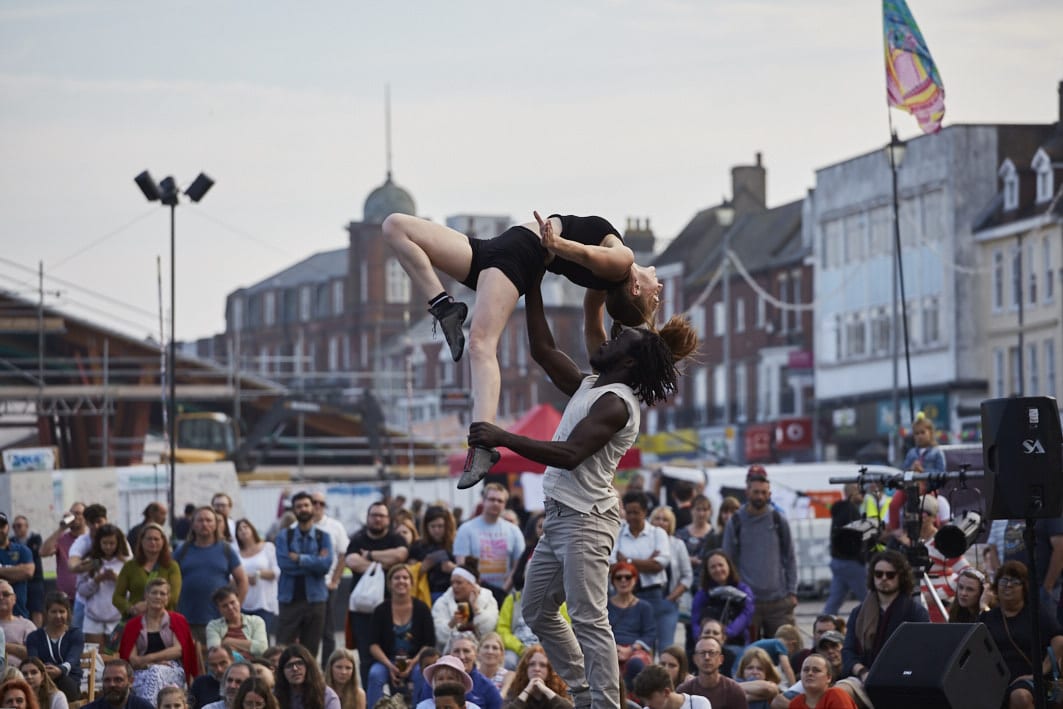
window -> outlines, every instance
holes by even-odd
[[[1042,262],[1045,269],[1044,275],[1043,296],[1044,303],[1051,303],[1054,298],[1054,268],[1052,260],[1051,245],[1051,240],[1047,237],[1043,237],[1042,242]]]
[[[230,330],[235,331],[239,331],[243,330],[244,322],[243,310],[244,308],[243,298],[237,297],[232,299],[231,304],[231,311]]]
[[[734,328],[735,332],[745,332],[745,304],[743,298],[735,298],[735,326]]]
[[[437,360],[438,364],[438,372],[439,384],[443,386],[449,386],[455,384],[455,364],[450,356],[449,348],[445,347],[441,347],[438,352]]]
[[[943,193],[940,189],[923,194],[922,199],[923,222],[922,235],[925,243],[942,242],[945,230],[944,219],[945,214]]]
[[[1022,380],[1019,373],[1021,365],[1021,357],[1022,355],[1017,346],[1008,347],[1009,380],[1010,390],[1007,395],[1022,394]]]
[[[359,303],[369,303],[369,286],[368,265],[368,261],[362,260],[359,265]]]
[[[841,268],[844,264],[844,228],[842,219],[837,219],[824,224],[823,248],[824,252],[820,261],[827,268]]]
[[[705,310],[704,306],[698,305],[690,308],[688,315],[699,340],[704,339],[706,329],[705,316]],[[521,338],[525,340],[526,338]]]
[[[1039,204],[1051,200],[1054,191],[1053,178],[1053,169],[1050,159],[1043,149],[1039,149],[1034,158],[1031,165],[1036,174],[1036,202]]]
[[[302,286],[299,290],[299,318],[301,322],[306,322],[311,319],[312,307],[312,290],[310,286]]]
[[[1045,388],[1044,395],[1056,397],[1056,364],[1054,348],[1054,340],[1050,339],[1044,342],[1044,361],[1046,366],[1045,373]]]
[[[715,366],[713,372],[713,402],[717,417],[721,418],[725,416],[727,397],[724,366],[721,364]]]
[[[922,242],[921,205],[918,197],[900,201],[899,210],[899,220],[901,241],[902,247],[910,247]]]
[[[359,368],[364,370],[368,368],[369,364],[369,340],[368,333],[364,332],[360,333],[359,350]]]
[[[385,303],[408,303],[410,299],[411,285],[410,279],[397,259],[389,258],[386,264],[386,282]]]
[[[340,370],[341,345],[341,337],[337,335],[332,335],[328,337],[327,370],[330,372],[335,372]]]
[[[791,281],[791,303],[797,306],[801,301],[801,291],[802,275],[800,269],[795,269],[790,273]],[[802,332],[802,311],[791,309],[786,312],[788,317],[792,319],[792,331],[797,332]]]
[[[890,353],[891,349],[890,335],[891,329],[891,312],[885,307],[877,307],[872,311],[870,324],[871,334],[871,355],[881,355]]]
[[[786,273],[777,275],[778,287],[778,293],[777,297],[780,302],[784,303],[789,302],[787,291],[789,284],[789,279]],[[780,309],[781,334],[786,334],[788,331],[788,322],[787,311]]]
[[[872,210],[870,216],[870,232],[869,257],[892,254],[892,223],[890,209],[886,207],[881,207]]]
[[[735,368],[735,395],[733,398],[736,404],[736,417],[738,421],[746,421],[748,417],[747,383],[748,365],[744,363],[738,363]]]
[[[862,262],[866,257],[867,251],[867,218],[865,212],[849,216],[845,220],[845,226],[846,264]]]
[[[998,171],[998,176],[1002,179],[1003,185],[1003,193],[1004,211],[1011,211],[1018,208],[1019,200],[1019,182],[1016,168],[1010,159],[1006,159]]]
[[[268,327],[274,325],[276,321],[275,293],[271,291],[266,293],[264,297],[263,314],[264,325]]]
[[[1018,308],[1022,297],[1022,255],[1021,250],[1017,247],[1011,248],[1011,308]]]
[[[1004,305],[1004,256],[1002,250],[998,248],[993,251],[992,291],[993,305],[993,310],[998,311],[1002,310]]]
[[[331,294],[332,304],[332,314],[337,316],[343,314],[344,310],[344,282],[341,280],[336,280],[332,282]]]
[[[1035,245],[1032,240],[1027,242],[1026,246],[1025,261],[1027,265],[1026,269],[1028,273],[1027,279],[1028,299],[1028,303],[1032,305],[1037,304],[1037,272],[1035,256]]]
[[[1027,358],[1026,367],[1028,375],[1029,386],[1027,392],[1030,396],[1037,396],[1041,394],[1038,364],[1038,345],[1032,344],[1027,347]]]
[[[993,385],[993,395],[997,398],[1005,397],[1004,386],[1004,349],[996,348],[993,353],[994,360]]]
[[[847,319],[845,329],[846,357],[863,357],[866,353],[866,333],[865,322],[860,314],[850,314]]]
[[[844,348],[843,350],[844,337],[843,318],[841,314],[835,314],[833,323],[835,348],[833,361],[838,361],[844,357]]]
[[[756,323],[757,328],[763,330],[766,325],[766,302],[763,296],[758,294],[757,304]]]
[[[719,336],[723,336],[727,325],[726,322],[726,307],[724,301],[717,301],[713,306],[714,319],[713,328],[714,335]]]
[[[940,331],[939,302],[937,297],[931,297],[925,299],[922,304],[921,320],[922,330],[921,329],[922,336],[921,340],[923,345],[930,346],[940,343]]]

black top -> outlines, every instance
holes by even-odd
[[[562,223],[561,237],[586,245],[593,246],[600,245],[603,239],[611,233],[622,240],[620,233],[605,219],[597,216],[583,217],[554,214],[550,218],[559,217]],[[555,255],[545,269],[550,272],[561,275],[577,285],[594,290],[607,290],[623,283],[624,279],[617,281],[610,281],[594,275],[585,267]]]
[[[410,624],[408,643],[412,649],[410,657],[414,657],[423,647],[434,647],[436,643],[435,628],[430,608],[419,599],[413,598],[413,611]],[[390,601],[386,600],[374,609],[370,622],[370,643],[379,645],[387,657],[394,659],[395,654],[394,650],[395,642],[394,623]]]
[[[1005,622],[1001,609],[997,607],[982,613],[979,620],[984,623],[997,645],[1010,673],[1011,680],[1025,674],[1033,674],[1029,659],[1032,655],[1032,641],[1031,610],[1029,606],[1025,606],[1015,617],[1007,619],[1005,629]],[[1053,637],[1062,634],[1055,618],[1046,608],[1040,607],[1040,631],[1042,643],[1047,646]]]
[[[430,554],[437,558],[435,563],[428,571],[428,583],[431,593],[445,593],[450,587],[450,574],[441,570],[442,562],[438,560],[444,558],[452,563],[456,561],[452,552],[439,544],[423,539],[419,539],[410,546],[408,558],[412,561],[424,561]]]
[[[406,548],[407,544],[404,538],[394,531],[390,531],[380,538],[371,538],[364,527],[351,537],[346,554],[356,554],[365,551],[379,551],[401,547]],[[357,585],[363,574],[352,571],[353,577],[353,584]]]
[[[845,525],[861,519],[861,510],[848,499],[842,499],[833,503],[830,509],[831,519],[831,532],[830,553],[833,558],[841,560],[862,561],[861,554],[854,555],[846,552],[843,545],[837,545],[837,538],[840,531]]]
[[[196,677],[191,686],[191,692],[194,702],[193,709],[200,708],[217,701],[221,700],[221,689],[219,680],[209,673]]]

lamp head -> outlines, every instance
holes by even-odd
[[[178,204],[179,192],[175,181],[172,176],[168,176],[161,181],[159,185],[161,192],[160,198],[163,204],[169,206],[174,206]]]
[[[192,201],[198,203],[212,187],[214,182],[211,178],[204,173],[200,173],[190,186],[186,189],[185,193]]]
[[[716,207],[715,212],[718,223],[725,228],[731,226],[734,220],[735,214],[735,209],[731,201],[724,199],[718,207]]]
[[[968,510],[955,517],[935,534],[934,543],[938,550],[948,559],[954,558],[964,554],[978,536],[982,526],[982,515],[972,510]]]
[[[150,201],[157,201],[161,199],[161,193],[159,187],[155,182],[148,171],[144,170],[133,179],[142,192],[146,199]]]
[[[891,163],[895,168],[900,166],[904,159],[906,152],[906,142],[900,140],[895,132],[891,135],[891,140],[886,149],[887,153],[887,157],[891,160]]]

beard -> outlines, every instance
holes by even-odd
[[[296,518],[299,523],[304,524],[312,520],[313,518],[313,511],[302,511],[296,514]]]
[[[768,501],[763,499],[751,499],[750,502],[751,506],[758,511],[764,509],[767,505]]]
[[[112,705],[121,705],[126,701],[130,690],[128,686],[120,689],[113,689],[105,690],[103,694],[105,700]]]

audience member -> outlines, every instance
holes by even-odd
[[[58,689],[48,674],[45,664],[40,658],[30,657],[23,662],[20,669],[26,681],[36,694],[41,709],[68,709],[69,705],[68,699],[64,693]]]
[[[233,502],[231,497],[227,494],[223,492],[218,492],[212,497],[211,504],[211,509],[217,514],[221,516],[223,524],[219,525],[219,534],[221,538],[229,544],[233,544],[235,537],[235,521],[232,517]]]
[[[434,603],[450,586],[450,574],[456,564],[453,552],[453,547],[456,531],[453,518],[448,510],[442,506],[435,505],[427,508],[422,523],[421,537],[409,548],[409,560],[421,562],[421,572],[426,573],[432,602]]]
[[[480,709],[479,705],[470,699],[470,694],[473,690],[473,680],[465,671],[463,661],[451,655],[437,656],[435,661],[424,667],[419,679],[415,684],[417,688],[414,695],[415,709],[435,709],[434,698],[434,688],[446,683],[460,683],[466,692],[465,703],[466,709]],[[422,657],[422,662],[427,662],[431,654],[427,651]]]
[[[322,673],[315,660],[308,650],[299,644],[286,647],[279,660],[279,664],[282,669],[274,689],[274,693],[280,706],[285,709],[341,709],[340,699],[334,690],[325,683]]]
[[[9,533],[9,522],[6,514],[0,511],[0,577],[8,582],[13,588],[16,595],[15,614],[26,618],[30,617],[27,601],[29,582],[34,572],[33,554],[26,546],[14,540]]]
[[[69,597],[64,593],[57,591],[48,594],[45,600],[45,625],[29,634],[26,638],[27,657],[37,657],[44,661],[47,673],[55,684],[66,696],[69,701],[79,701],[82,672],[80,660],[84,645],[84,639],[81,629],[70,625],[71,609]]]
[[[174,532],[174,538],[181,540],[187,539],[191,531],[196,506],[191,503],[187,503],[184,508],[183,515],[175,521],[173,532]]]
[[[687,610],[685,619],[682,604],[680,611],[680,620],[688,623],[692,622],[692,602],[700,587],[704,560],[710,550],[717,547],[706,545],[714,533],[711,522],[712,504],[706,496],[699,494],[693,498],[691,510],[692,520],[689,525],[680,527],[675,533],[676,538],[682,541],[686,546],[688,556],[691,565],[692,579],[689,590],[686,595],[685,605]],[[687,632],[685,636],[685,648],[688,655],[692,653],[694,648],[695,633]],[[696,623],[687,627],[699,627]]]
[[[373,563],[378,563],[386,571],[396,564],[405,562],[408,557],[408,550],[403,539],[391,529],[389,507],[384,501],[369,504],[365,526],[351,537],[346,551],[345,564],[351,569],[355,586]],[[358,650],[361,686],[368,686],[370,632],[371,613],[348,612],[348,627],[351,635],[348,639],[347,647]]]
[[[689,589],[692,584],[692,568],[685,543],[674,536],[676,522],[672,508],[664,506],[654,509],[649,522],[667,533],[670,546],[670,563],[666,570],[667,578],[664,594],[657,617],[657,649],[673,644],[680,616],[682,612],[689,616],[690,603]]]
[[[726,644],[724,628],[720,622],[712,618],[708,618],[702,621],[702,629],[698,639],[713,638],[722,646],[723,652],[723,660],[720,667],[720,673],[728,677],[732,677],[732,670],[736,667],[738,655],[732,646]]]
[[[214,510],[208,507],[199,507],[194,516],[192,530],[188,539],[173,555],[180,567],[183,585],[177,608],[188,621],[193,637],[202,644],[206,644],[206,624],[216,617],[217,611],[210,601],[212,593],[218,588],[232,583],[241,602],[247,591],[247,579],[238,554],[222,538]]]
[[[102,645],[121,620],[122,613],[114,604],[113,599],[117,578],[128,557],[125,552],[127,545],[122,531],[116,525],[106,524],[96,530],[88,558],[92,563],[89,569],[79,575],[77,593],[85,600],[84,623],[82,628],[86,642]]]
[[[8,581],[0,579],[0,631],[4,632],[7,661],[9,667],[18,668],[21,661],[27,657],[26,638],[38,628],[27,618],[14,615],[16,596],[12,586]]]
[[[258,677],[253,677],[241,683],[233,703],[233,709],[279,709],[279,704],[273,692],[272,686],[264,680]]]
[[[254,525],[246,518],[236,522],[236,536],[240,557],[248,582],[248,590],[241,607],[245,613],[258,616],[264,620],[267,632],[271,638],[275,637],[277,614],[279,610],[278,593],[278,581],[280,572],[274,543],[262,539]]]
[[[413,576],[407,564],[396,564],[387,571],[388,597],[373,610],[369,630],[369,656],[366,661],[372,661],[368,674],[369,680],[366,686],[366,696],[369,707],[374,706],[384,693],[384,687],[390,685],[393,691],[406,691],[424,650],[437,644],[431,609],[420,600],[412,597]]]
[[[744,583],[728,555],[721,548],[708,552],[703,564],[699,590],[693,600],[691,612],[692,627],[702,627],[705,619],[710,618],[717,620],[725,627],[723,643],[740,649],[750,641],[749,627],[755,611],[754,593],[748,584]]]
[[[466,674],[472,679],[473,687],[467,698],[483,709],[501,709],[502,704],[501,695],[493,683],[477,670],[475,664],[478,648],[478,641],[475,635],[469,632],[456,634],[451,637],[447,652],[460,660]]]
[[[467,705],[465,697],[465,689],[463,685],[457,682],[443,682],[436,685],[433,690],[433,699],[436,709],[464,709]]]
[[[170,545],[163,528],[156,524],[150,523],[143,526],[135,543],[133,558],[123,564],[116,581],[112,599],[113,605],[127,618],[142,614],[146,607],[144,592],[149,579],[160,578],[166,580],[170,584],[171,594],[169,610],[176,610],[178,601],[182,588],[181,570],[179,564],[172,558]]]
[[[226,646],[246,659],[256,656],[263,652],[269,644],[264,620],[257,616],[242,612],[239,599],[234,589],[230,586],[223,586],[212,593],[212,600],[220,615],[208,623],[206,628],[207,648]]]
[[[803,687],[803,693],[794,698],[789,705],[789,709],[858,709],[852,698],[840,688],[830,686],[832,675],[829,663],[825,657],[817,653],[813,653],[806,658],[801,669],[801,680]]]
[[[810,654],[815,651],[821,637],[828,631],[837,631],[843,638],[845,629],[844,623],[839,617],[828,614],[821,614],[814,619],[812,630],[812,640],[811,647],[802,649],[795,653],[791,653],[791,665],[794,667],[801,667],[805,658]],[[866,572],[865,574],[865,588],[866,586]]]
[[[281,573],[278,585],[279,610],[277,628],[277,641],[281,644],[301,643],[316,658],[319,652],[325,621],[325,615],[329,594],[328,577],[334,556],[331,536],[314,525],[313,497],[308,492],[300,491],[292,497],[292,507],[298,524],[279,533],[275,540],[276,554]]]
[[[495,632],[491,632],[484,635],[480,641],[476,665],[478,670],[494,684],[494,685],[504,697],[509,685],[513,680],[514,672],[505,668],[505,651],[501,636]]]
[[[643,700],[647,709],[713,709],[716,704],[711,702],[706,697],[695,694],[688,694],[674,690],[671,678],[663,667],[651,665],[641,671],[634,679],[635,694]]]
[[[56,556],[56,589],[73,598],[76,592],[77,575],[69,569],[69,550],[74,541],[85,532],[84,504],[76,502],[71,505],[68,513],[61,519],[58,527],[42,544],[40,555],[43,557]]]
[[[955,594],[948,611],[948,623],[977,623],[980,613],[988,609],[983,600],[987,589],[986,576],[976,568],[968,566],[957,575]]]
[[[253,677],[254,670],[251,664],[245,660],[237,660],[228,667],[223,674],[221,682],[222,694],[221,698],[217,701],[202,708],[203,709],[233,709],[237,706],[236,701],[241,686],[248,680]]]
[[[640,575],[634,564],[621,560],[610,567],[610,580],[615,590],[607,605],[608,617],[616,645],[621,675],[630,692],[633,678],[647,665],[652,664],[657,632],[653,606],[647,601],[634,595],[633,591]]]
[[[531,645],[522,657],[515,670],[513,679],[505,695],[503,706],[507,709],[572,709],[572,703],[567,696],[567,686],[551,665],[543,648],[538,645]]]
[[[198,656],[188,623],[183,614],[167,610],[170,592],[169,585],[164,579],[156,578],[148,582],[145,593],[146,605],[144,613],[129,619],[124,628],[119,649],[121,659],[128,661],[133,670],[133,693],[145,699],[154,698],[162,687],[171,684],[183,686],[193,681],[198,673]]]
[[[137,539],[143,528],[148,524],[153,524],[163,527],[166,525],[168,514],[168,509],[165,503],[157,501],[153,501],[146,506],[142,513],[143,517],[142,521],[131,528],[126,536],[127,541],[131,547],[135,548]]]
[[[43,541],[39,533],[31,531],[28,518],[24,515],[16,515],[12,521],[12,539],[28,548],[31,552],[34,564],[34,574],[28,581],[27,596],[27,606],[30,620],[39,625],[43,623],[43,606],[45,590],[41,552]]]
[[[191,684],[191,693],[195,709],[200,709],[208,704],[221,700],[221,684],[225,671],[234,661],[232,650],[226,646],[217,645],[208,649],[206,653],[206,672],[197,676]]]
[[[831,578],[829,594],[823,610],[824,614],[836,614],[849,593],[853,596],[857,602],[861,602],[866,594],[866,575],[864,550],[861,548],[853,549],[851,544],[842,543],[844,527],[862,519],[863,493],[859,484],[849,483],[844,486],[844,498],[833,503],[830,508],[831,520],[830,534]]]
[[[137,696],[132,690],[132,686],[134,671],[127,661],[120,659],[106,660],[102,676],[102,692],[98,694],[96,700],[86,705],[82,709],[155,709],[153,702],[157,695],[150,700]]]
[[[692,677],[689,670],[690,665],[684,649],[678,645],[671,645],[662,650],[658,654],[658,664],[665,668],[672,680],[673,687],[677,686]]]
[[[746,697],[749,709],[769,709],[773,700],[781,693],[779,685],[781,677],[775,665],[766,651],[758,647],[750,647],[743,653],[735,674],[735,679],[741,687]]]
[[[800,649],[802,640],[798,630],[794,625],[784,624],[777,629],[774,638],[763,638],[752,643],[748,647],[758,647],[764,650],[769,656],[772,662],[779,667],[780,672],[788,684],[793,684],[796,679],[789,657]]]
[[[340,700],[341,709],[366,709],[367,705],[366,691],[360,686],[358,675],[355,670],[356,662],[354,652],[345,648],[337,648],[328,657],[324,670],[325,683],[335,691]]]
[[[504,601],[505,595],[512,587],[512,575],[526,545],[520,528],[500,517],[506,506],[509,494],[505,487],[497,483],[487,483],[483,490],[483,512],[461,525],[457,532],[454,544],[455,561],[460,565],[469,557],[478,558],[481,586],[490,590],[495,595],[496,607]]]
[[[190,704],[189,696],[183,688],[172,686],[161,688],[156,699],[156,709],[194,709]]]
[[[323,662],[331,656],[336,648],[335,636],[337,629],[335,621],[336,611],[347,599],[339,591],[340,582],[346,567],[343,561],[343,556],[349,542],[349,536],[346,529],[340,520],[327,514],[327,502],[324,492],[316,491],[311,494],[313,509],[313,520],[315,525],[329,536],[332,543],[333,557],[326,576],[326,584],[328,591],[321,645],[321,657]]]
[[[20,678],[4,679],[0,685],[0,706],[11,709],[39,709],[39,703],[36,695],[25,680]]]
[[[746,709],[747,705],[746,695],[738,683],[720,673],[720,668],[724,658],[722,645],[716,638],[701,638],[696,645],[694,660],[698,672],[695,677],[684,682],[676,688],[677,692],[706,697],[714,709]]]
[[[637,586],[632,590],[638,598],[647,602],[653,612],[655,631],[649,650],[651,657],[656,648],[659,624],[666,616],[670,617],[676,610],[675,605],[665,600],[668,582],[668,569],[671,563],[672,547],[666,530],[646,523],[648,510],[645,495],[635,490],[623,495],[622,502],[625,520],[621,527],[611,558],[612,562],[629,562],[637,571]],[[674,635],[666,639],[666,644],[671,644],[674,639]]]
[[[794,609],[797,603],[796,589],[797,585],[796,557],[789,524],[779,511],[771,507],[771,488],[762,466],[753,466],[759,470],[747,476],[746,494],[747,502],[730,519],[724,532],[723,548],[743,579],[754,592],[755,610],[750,626],[752,641],[761,637],[772,637],[780,625],[794,623]]]
[[[451,588],[433,603],[432,614],[435,627],[436,645],[441,649],[447,646],[451,635],[461,632],[472,632],[478,638],[495,629],[498,619],[498,607],[493,593],[488,589],[480,586],[477,568],[474,559],[467,559],[464,565],[456,566],[452,572]]]

